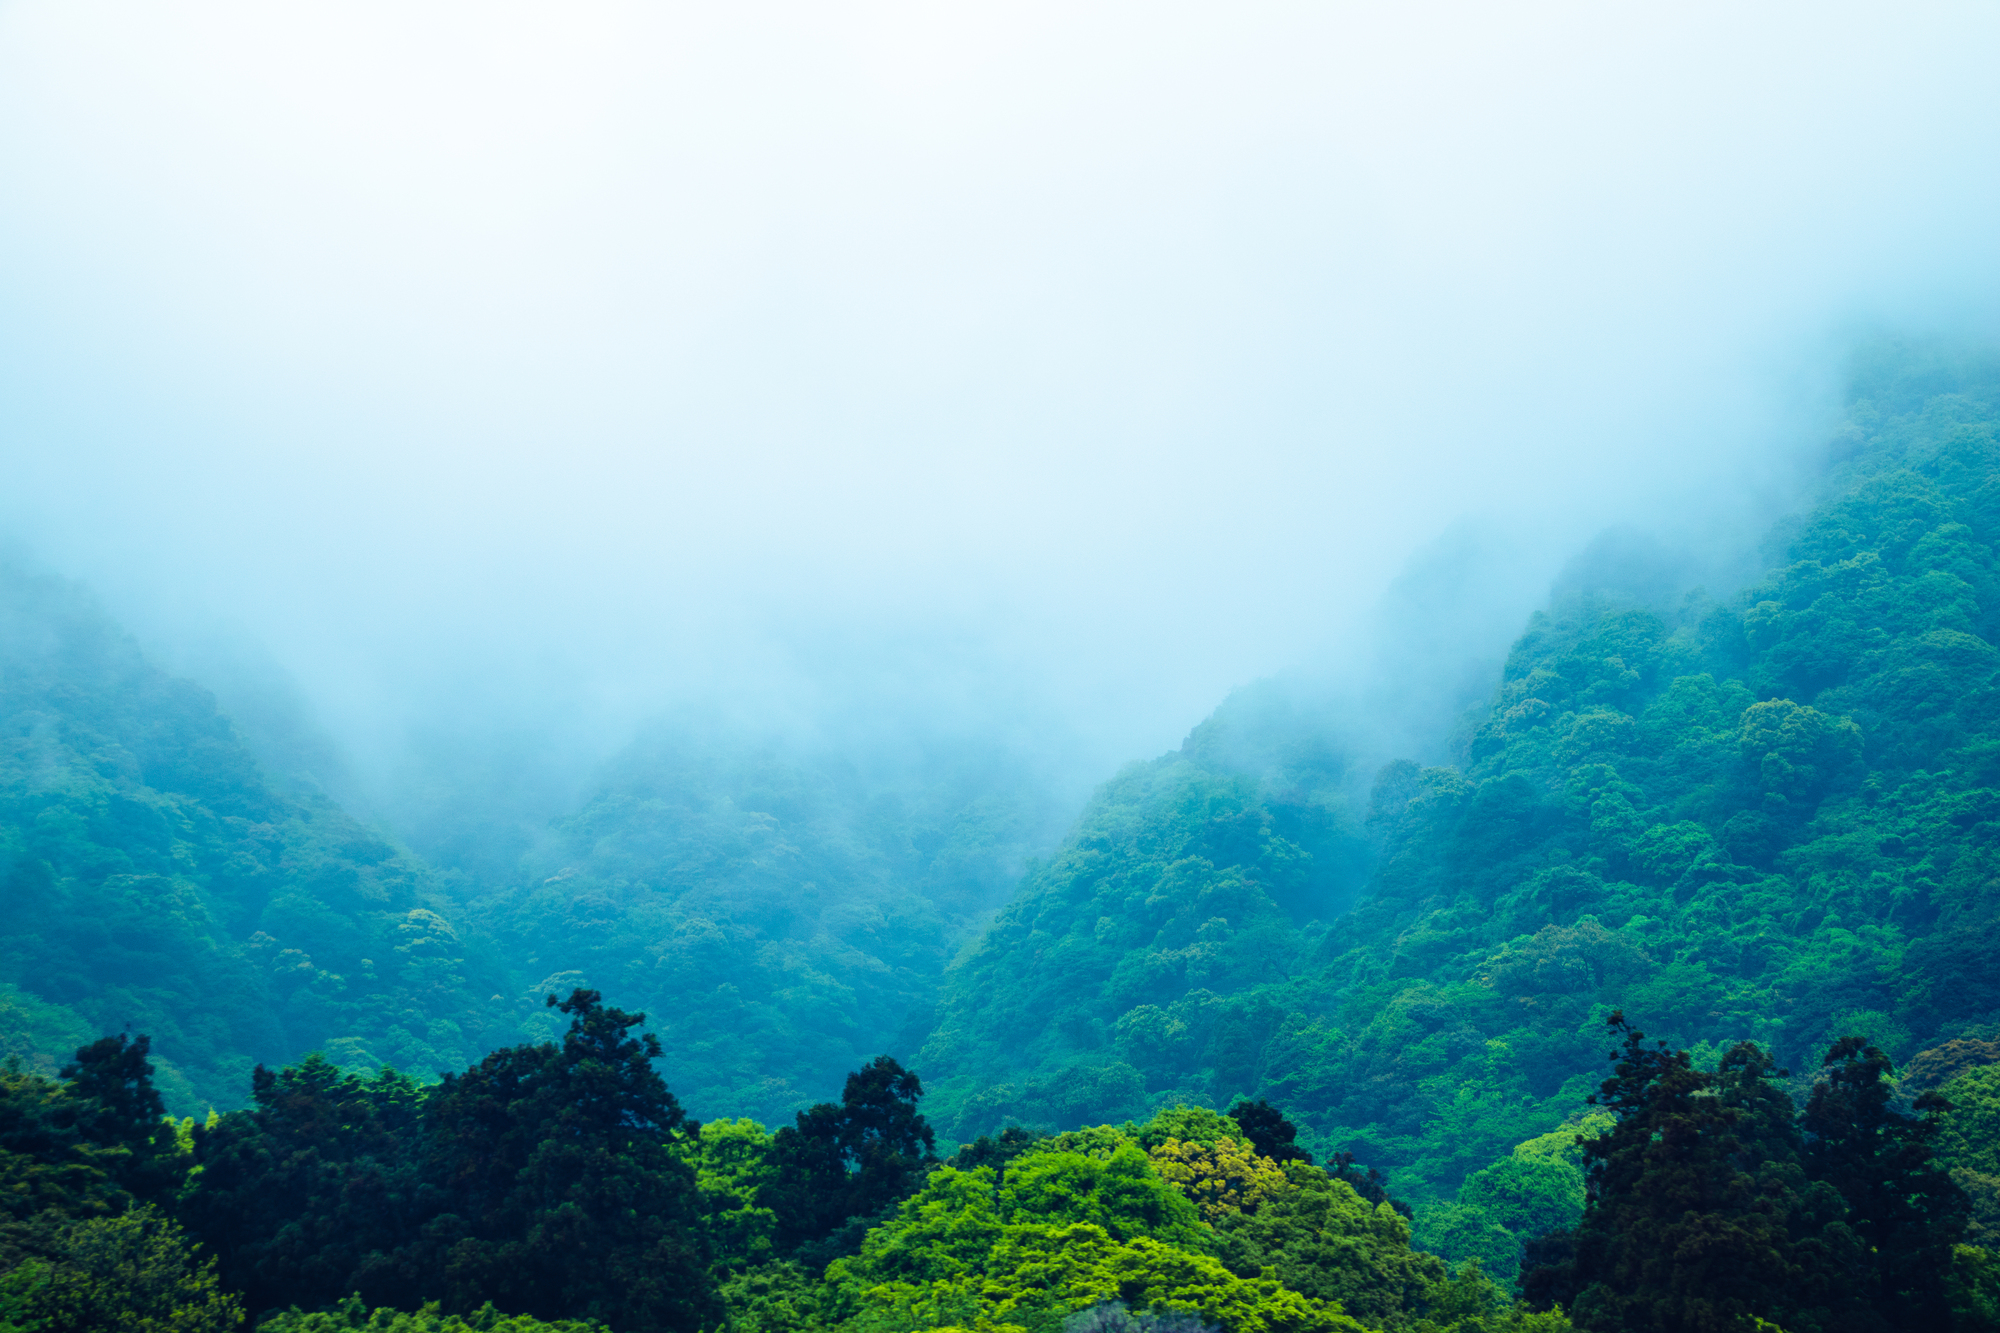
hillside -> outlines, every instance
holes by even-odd
[[[244,1100],[253,1063],[283,1061],[317,1048],[356,1067],[388,1062],[424,1076],[462,1064],[495,1040],[491,975],[437,910],[423,868],[324,800],[279,795],[205,690],[157,670],[79,588],[9,566],[0,570],[0,877],[7,907],[0,929],[0,1052],[49,1073],[91,1033],[130,1031],[152,1035],[169,1103],[182,1113]]]
[[[885,1049],[906,1053],[920,1036],[945,965],[980,917],[1004,900],[1028,855],[1059,827],[1049,798],[1015,757],[974,745],[934,749],[913,765],[868,772],[849,756],[727,729],[661,726],[616,758],[583,808],[554,824],[510,889],[485,894],[465,907],[467,919],[489,932],[524,988],[537,994],[579,984],[595,986],[652,1015],[665,1045],[664,1074],[697,1115],[734,1114],[778,1122],[827,1095],[847,1071]]]
[[[1601,1074],[1609,1009],[1705,1058],[1739,1037],[1765,1042],[1800,1070],[1835,1035],[1858,1029],[1900,1058],[1949,1038],[2000,1032],[1994,843],[2000,828],[2000,564],[2000,429],[1991,374],[1900,360],[1859,375],[1820,500],[1772,543],[1773,568],[1745,592],[1718,603],[1695,591],[1660,604],[1602,591],[1566,595],[1532,620],[1458,766],[1389,765],[1376,774],[1365,814],[1310,795],[1310,781],[1216,754],[1209,736],[1262,705],[1233,699],[1178,752],[1108,783],[1053,861],[1037,871],[949,978],[936,1027],[916,1062],[939,1089],[938,1113],[961,1139],[1013,1120],[1059,1128],[1072,1114],[1133,1115],[1175,1100],[1268,1097],[1304,1123],[1302,1138],[1388,1168],[1399,1191],[1419,1200],[1448,1198],[1467,1174],[1579,1112]],[[1358,824],[1370,863],[1353,912],[1333,915],[1354,873]]]

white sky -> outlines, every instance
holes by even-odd
[[[155,3],[0,0],[0,525],[154,634],[220,619],[266,646],[357,747],[381,746],[426,709],[541,715],[605,735],[677,696],[922,676],[941,699],[1008,689],[1043,701],[1109,759],[1168,747],[1230,687],[1338,644],[1413,550],[1468,513],[1512,531],[1533,577],[1604,522],[1735,503],[1813,435],[1843,337],[1863,326],[1988,325],[2000,284],[2000,9],[1990,4],[1049,4]]]

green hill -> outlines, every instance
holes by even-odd
[[[469,903],[466,915],[494,938],[528,996],[588,983],[653,1016],[666,1048],[664,1074],[697,1115],[749,1115],[775,1122],[825,1097],[848,1071],[883,1050],[907,1051],[922,1035],[940,975],[956,947],[1008,893],[1029,853],[1053,832],[1050,800],[1013,756],[977,746],[933,750],[914,763],[868,772],[844,755],[726,729],[664,726],[651,731],[610,764],[584,808],[554,824],[514,888]],[[530,1035],[551,1019],[530,1016]]]
[[[83,1035],[126,1030],[151,1034],[163,1066],[162,1084],[176,1110],[235,1105],[248,1095],[250,1066],[322,1049],[348,1065],[391,1063],[423,1076],[463,1063],[495,1041],[491,980],[437,909],[423,868],[324,800],[280,796],[205,690],[163,673],[75,586],[12,566],[0,569],[0,877],[8,909],[0,921],[0,1050],[46,1072],[68,1057]]]
[[[1994,880],[2000,819],[2000,421],[1992,372],[1902,358],[1860,375],[1820,500],[1773,541],[1774,565],[1752,588],[1717,602],[1698,592],[1649,601],[1602,590],[1561,596],[1516,643],[1490,708],[1454,767],[1391,763],[1375,776],[1365,812],[1341,797],[1344,747],[1335,736],[1303,759],[1246,762],[1212,743],[1216,733],[1263,726],[1278,686],[1231,700],[1177,752],[1107,783],[1056,857],[1030,877],[984,938],[948,977],[936,1027],[916,1062],[939,1092],[935,1113],[962,1139],[1016,1119],[1049,1127],[1181,1101],[1266,1096],[1303,1122],[1316,1148],[1353,1148],[1416,1199],[1448,1197],[1466,1175],[1576,1113],[1602,1073],[1604,1016],[1617,1005],[1649,1032],[1711,1052],[1732,1038],[1756,1038],[1799,1067],[1832,1037],[1859,1029],[1899,1058],[1947,1038],[2000,1032],[2000,888]],[[1331,729],[1302,720],[1293,739]]]

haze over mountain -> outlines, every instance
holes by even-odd
[[[0,1333],[116,1328],[314,1333],[1610,1333],[2000,1330],[2000,345],[1998,17],[1990,7],[1152,6],[293,4],[13,0],[0,10]]]
[[[1841,349],[1857,324],[1983,325],[1993,308],[1991,12],[1976,6],[1787,11],[1262,6],[1228,15],[1124,6],[739,6],[432,7],[12,4],[0,16],[0,444],[11,465],[0,521],[52,567],[89,581],[166,660],[198,666],[204,644],[277,663],[384,812],[511,771],[507,793],[539,824],[649,717],[684,700],[763,718],[914,714],[985,732],[1030,731],[1080,793],[1110,767],[1172,745],[1226,691],[1304,660],[1355,654],[1369,610],[1412,555],[1469,514],[1489,533],[1496,652],[1568,554],[1610,523],[1752,529],[1790,502],[1798,459],[1830,424]]]

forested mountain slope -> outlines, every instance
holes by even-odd
[[[0,572],[0,867],[8,911],[0,923],[0,1050],[47,1074],[94,1033],[127,1029],[150,1033],[168,1100],[181,1112],[243,1103],[253,1063],[280,1063],[316,1049],[349,1068],[390,1064],[423,1080],[515,1039],[546,1035],[545,992],[587,979],[654,1013],[669,1040],[666,1071],[699,1114],[742,1112],[778,1121],[824,1097],[855,1064],[920,1040],[949,954],[1007,894],[1031,851],[1052,843],[1065,815],[1054,789],[1015,752],[962,739],[859,755],[717,727],[655,727],[610,764],[582,808],[555,822],[526,856],[440,872],[364,827],[310,783],[268,776],[206,690],[158,670],[78,587],[9,566]]]
[[[181,1111],[238,1104],[247,1094],[251,1066],[321,1049],[348,1065],[394,1064],[424,1076],[462,1064],[515,1025],[492,999],[492,986],[427,892],[423,870],[324,800],[287,798],[275,792],[205,690],[161,672],[74,586],[15,567],[0,568],[0,934],[0,1051],[50,1073],[89,1033],[131,1031],[151,1034],[169,1101]]]
[[[1418,1199],[1447,1197],[1465,1175],[1577,1112],[1600,1076],[1604,1014],[1619,1005],[1644,1029],[1705,1051],[1754,1037],[1797,1066],[1843,1031],[1862,1030],[1899,1058],[1949,1037],[2000,1032],[2000,886],[1994,883],[2000,816],[2000,563],[2000,446],[1991,375],[1950,382],[1907,367],[1860,378],[1820,502],[1775,545],[1771,573],[1720,604],[1695,593],[1663,607],[1603,594],[1566,596],[1535,618],[1509,658],[1492,707],[1456,768],[1392,764],[1378,774],[1364,825],[1376,861],[1358,907],[1319,933],[1294,886],[1337,884],[1355,858],[1336,805],[1301,802],[1297,780],[1216,759],[1199,729],[1182,751],[1109,783],[1057,857],[1033,876],[949,979],[935,1032],[917,1060],[961,1138],[1014,1118],[1058,1127],[1070,1113],[1128,1114],[1183,1097],[1267,1096],[1304,1122],[1319,1148],[1352,1147]]]
[[[1030,874],[982,941],[951,972],[936,1026],[918,1057],[948,1131],[966,1139],[1011,1120],[1046,1129],[1130,1116],[1188,1097],[1215,1104],[1258,1083],[1254,1061],[1278,1012],[1255,996],[1306,974],[1327,924],[1352,905],[1366,878],[1369,849],[1350,803],[1349,742],[1276,684],[1240,693],[1195,731],[1181,751],[1128,769],[1103,786],[1060,852]]]
[[[984,746],[937,747],[914,764],[867,772],[848,755],[717,727],[661,726],[640,739],[608,767],[594,796],[529,855],[519,886],[468,903],[467,918],[492,935],[524,986],[536,994],[587,982],[652,1015],[665,1043],[664,1074],[697,1115],[736,1114],[778,1122],[827,1095],[848,1070],[887,1049],[903,1053],[920,1039],[943,967],[980,916],[1004,900],[1027,856],[1060,828],[1054,802],[1015,756]]]

